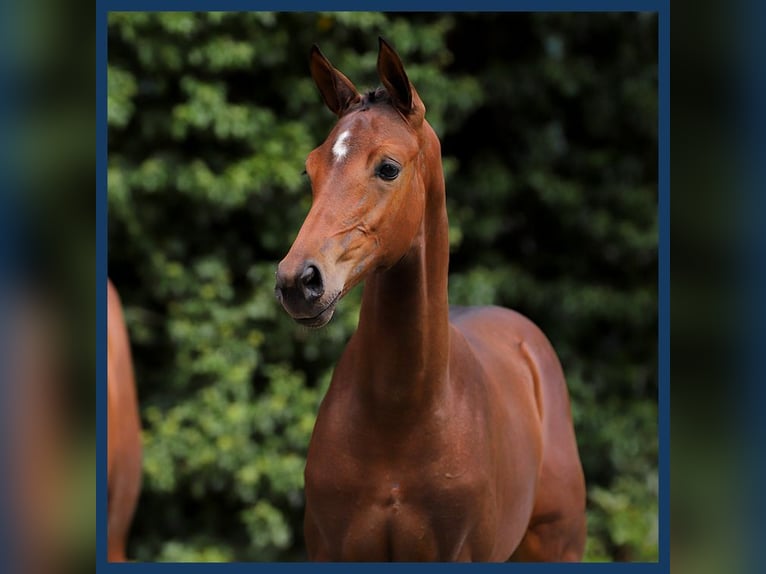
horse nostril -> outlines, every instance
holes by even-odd
[[[275,294],[278,300],[282,300],[287,281],[284,273],[280,272],[279,267],[275,273]]]
[[[321,275],[318,269],[313,265],[308,265],[301,274],[300,280],[304,295],[307,300],[317,300],[323,293],[323,283]]]

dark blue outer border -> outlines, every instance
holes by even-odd
[[[17,92],[12,88],[15,77],[12,62],[14,56],[12,49],[15,44],[14,29],[10,24],[11,16],[16,14],[8,4],[0,2],[0,127],[0,208],[0,320],[0,401],[0,465],[10,464],[13,450],[13,431],[15,423],[11,418],[13,399],[11,353],[10,343],[14,326],[14,318],[12,314],[12,291],[20,261],[17,249],[20,243],[20,223],[14,215],[18,211],[17,200],[17,172],[12,152],[14,136],[18,133],[18,107]],[[13,504],[13,494],[15,487],[8,473],[0,472],[0,564],[11,570],[17,567],[15,549],[17,541],[13,528],[15,516]]]
[[[658,147],[659,203],[658,209],[659,227],[658,287],[659,301],[658,343],[659,395],[659,422],[658,426],[659,440],[659,461],[658,474],[659,478],[658,509],[659,531],[658,535],[659,549],[659,564],[663,566],[662,571],[669,572],[670,550],[669,514],[670,502],[670,320],[670,54],[670,23],[669,6],[658,14],[658,55],[659,143]]]
[[[97,0],[97,11],[254,11],[263,10],[286,11],[387,11],[391,12],[424,11],[486,12],[491,11],[578,12],[589,11],[618,12],[622,11],[653,12],[669,15],[669,0],[489,0],[476,0],[472,2],[457,0],[438,1],[432,0],[393,0],[385,1],[375,0],[363,3],[356,0],[333,0],[313,3],[306,0],[286,0],[282,2],[272,0]]]
[[[670,170],[669,157],[670,29],[669,0],[476,0],[472,2],[419,0],[360,3],[356,1],[340,0],[319,3],[291,0],[285,2],[245,0],[96,0],[97,192],[96,197],[97,235],[96,239],[97,323],[97,390],[97,572],[250,572],[261,570],[288,572],[358,572],[361,566],[366,572],[419,571],[443,571],[449,569],[542,573],[557,572],[580,572],[654,574],[670,573],[669,495],[669,433],[670,427],[669,412],[669,242]],[[114,564],[106,562],[106,314],[107,247],[107,72],[107,14],[111,11],[239,11],[272,10],[281,11],[360,10],[400,11],[465,11],[610,12],[633,11],[658,13],[659,39],[659,148],[659,266],[658,270],[659,312],[658,354],[659,358],[659,462],[659,559],[658,563],[552,564],[364,564],[248,563],[214,564],[178,564],[156,563]]]
[[[766,420],[763,413],[766,402],[766,378],[764,374],[764,352],[766,348],[766,233],[764,223],[766,210],[766,89],[763,55],[766,51],[766,4],[761,0],[750,0],[737,21],[738,29],[745,31],[737,47],[739,55],[744,62],[744,93],[738,101],[740,108],[736,116],[736,128],[744,134],[739,167],[744,168],[744,175],[741,182],[744,188],[743,200],[735,217],[744,231],[738,239],[740,276],[737,286],[744,294],[741,314],[737,319],[742,326],[741,339],[744,357],[741,375],[745,382],[743,400],[737,411],[742,417],[735,436],[744,438],[741,450],[743,476],[738,476],[736,485],[744,487],[744,495],[737,498],[737,511],[744,514],[742,533],[745,539],[745,572],[759,572],[759,566],[763,561],[763,544],[766,539],[766,494],[762,486],[766,483]]]
[[[97,571],[106,565],[106,543],[107,521],[106,517],[107,495],[107,423],[106,419],[107,405],[106,389],[107,353],[106,345],[107,337],[106,301],[107,293],[107,229],[108,221],[107,188],[107,18],[106,2],[97,0],[96,31],[96,199],[96,326],[96,442],[97,449],[96,484],[97,503],[96,508],[96,529]]]

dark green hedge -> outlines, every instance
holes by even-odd
[[[335,362],[357,321],[360,289],[351,292],[325,330],[311,333],[293,324],[273,298],[274,267],[288,249],[309,207],[310,192],[302,171],[306,154],[322,141],[333,122],[308,74],[308,51],[314,42],[360,87],[374,87],[377,35],[382,34],[397,48],[443,142],[451,235],[450,296],[458,304],[496,303],[518,309],[540,324],[559,351],[570,385],[579,444],[589,486],[589,560],[657,560],[657,19],[651,14],[611,14],[111,13],[109,19],[108,121],[109,274],[122,293],[133,343],[144,427],[144,486],[128,551],[138,560],[303,560],[302,521],[304,457],[316,410]]]

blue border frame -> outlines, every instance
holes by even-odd
[[[590,572],[592,568],[601,572],[670,573],[669,491],[670,437],[669,341],[670,215],[670,102],[669,97],[670,33],[669,0],[519,0],[515,1],[481,0],[470,2],[417,0],[361,3],[347,0],[334,0],[317,5],[303,0],[268,1],[242,0],[96,0],[96,111],[97,115],[96,202],[97,359],[96,363],[97,435],[97,552],[96,561],[97,571],[112,572],[124,569],[139,572],[207,572],[211,571],[243,572],[261,569],[291,572],[317,572],[358,571],[360,564],[260,563],[192,564],[152,563],[113,564],[106,562],[106,344],[107,209],[107,16],[109,11],[250,11],[254,10],[303,11],[332,10],[336,11],[371,10],[393,11],[604,12],[656,12],[658,16],[658,93],[659,111],[658,124],[659,256],[658,279],[659,301],[658,365],[659,373],[659,458],[658,462],[659,498],[658,563],[504,564],[434,564],[412,565],[364,564],[365,572],[391,572],[392,567],[424,571],[453,568],[489,569],[500,568],[516,572]]]
[[[658,356],[659,384],[658,411],[659,454],[658,469],[659,488],[658,493],[658,531],[659,563],[665,572],[670,572],[670,495],[670,289],[670,28],[669,5],[665,4],[658,16],[658,100],[659,106],[658,143],[659,211],[658,215],[659,233],[658,274],[659,310]]]
[[[96,446],[97,450],[96,481],[96,561],[97,569],[113,566],[106,561],[107,535],[107,520],[106,516],[107,494],[106,462],[107,458],[106,382],[107,372],[106,358],[107,324],[106,316],[107,306],[107,235],[108,216],[107,193],[107,161],[108,153],[107,136],[108,132],[107,121],[107,10],[103,1],[97,0],[96,27],[96,200],[96,349]]]
[[[763,561],[762,550],[766,527],[762,518],[766,509],[766,495],[762,490],[766,477],[766,459],[763,446],[766,441],[766,421],[763,416],[763,406],[766,402],[766,387],[763,383],[763,357],[766,344],[766,238],[762,221],[766,208],[766,166],[763,161],[766,151],[766,78],[763,74],[762,54],[766,48],[766,5],[762,2],[748,2],[737,23],[744,32],[737,46],[738,54],[744,64],[746,90],[738,104],[744,104],[735,115],[735,127],[744,134],[741,150],[744,156],[739,167],[744,168],[743,180],[744,198],[735,217],[745,228],[744,236],[737,237],[740,273],[737,286],[743,293],[743,303],[739,308],[744,311],[737,319],[743,323],[743,332],[739,334],[744,345],[744,364],[741,371],[745,383],[742,403],[736,413],[743,415],[741,423],[735,427],[736,436],[745,438],[742,453],[745,475],[736,482],[744,487],[744,496],[737,498],[737,512],[745,515],[740,529],[744,535],[744,559],[745,571],[756,571],[753,566]]]
[[[312,3],[306,0],[261,0],[97,0],[97,13],[112,11],[255,11],[263,10],[285,11],[376,11],[399,12],[427,11],[482,12],[655,12],[669,16],[669,0],[479,0],[472,2],[457,0],[436,1],[432,0],[375,0],[360,6],[360,2],[352,0],[334,0]]]

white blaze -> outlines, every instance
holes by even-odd
[[[335,157],[336,161],[340,161],[347,155],[348,151],[348,145],[346,141],[351,135],[349,130],[344,130],[339,136],[332,148],[333,153]]]

